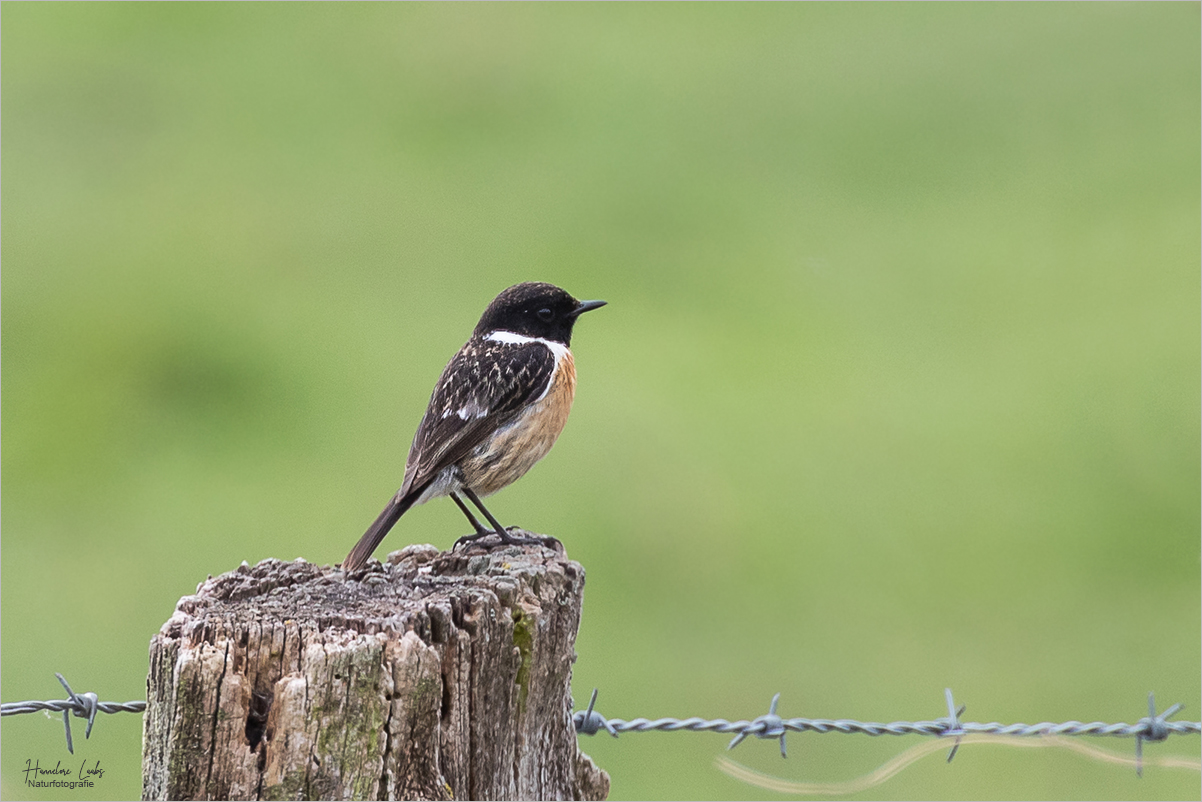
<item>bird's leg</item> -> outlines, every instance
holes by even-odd
[[[470,518],[476,527],[476,534],[462,537],[457,540],[453,549],[464,543],[474,542],[487,535],[496,534],[504,545],[514,544],[516,541],[483,504],[476,493],[465,487],[460,489],[485,516],[494,527],[494,531],[490,531],[481,525],[471,514],[466,505],[456,495],[452,494],[461,508]]]
[[[475,492],[465,487],[461,490],[484,515],[494,527],[503,545],[523,545],[537,543],[552,548],[563,550],[562,544],[556,538],[535,536],[529,537],[516,537],[507,531],[483,504]],[[461,538],[455,543],[456,548],[461,542],[471,542],[476,540],[484,534],[494,534],[486,532],[479,532],[478,534]]]
[[[451,492],[450,495],[452,499],[467,518],[475,530],[475,536],[466,536],[473,539],[493,533],[481,524],[462,500],[456,492]]]

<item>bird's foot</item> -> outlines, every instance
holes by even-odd
[[[453,552],[462,545],[478,543],[483,539],[489,537],[498,537],[498,543],[494,546],[483,546],[489,549],[501,546],[518,545],[518,546],[537,545],[564,552],[564,548],[561,542],[554,537],[529,534],[515,534],[513,530],[522,531],[517,527],[510,527],[497,531],[484,530],[472,535],[466,535],[459,538],[452,547]]]
[[[452,552],[456,550],[462,545],[464,545],[476,543],[484,538],[491,536],[495,536],[496,533],[488,530],[483,530],[471,535],[465,535],[456,540],[451,550]]]
[[[538,545],[555,550],[564,551],[562,544],[558,539],[550,536],[542,536],[530,533],[520,534],[515,534],[514,530],[523,531],[517,527],[509,527],[502,533],[502,539],[506,544],[523,545]]]

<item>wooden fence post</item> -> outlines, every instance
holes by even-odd
[[[143,750],[143,799],[605,799],[610,778],[579,750],[571,718],[570,677],[584,584],[584,570],[561,553],[534,547],[440,553],[434,546],[411,546],[348,577],[339,569],[272,559],[207,580],[179,602],[175,613],[151,642]]]

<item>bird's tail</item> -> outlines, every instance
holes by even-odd
[[[421,487],[415,492],[411,491],[403,495],[398,492],[370,526],[342,563],[342,568],[346,571],[352,571],[361,568],[400,517],[412,506],[425,488]]]

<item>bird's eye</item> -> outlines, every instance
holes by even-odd
[[[537,317],[544,322],[550,322],[554,317],[553,311],[549,308],[541,308],[536,313]]]

